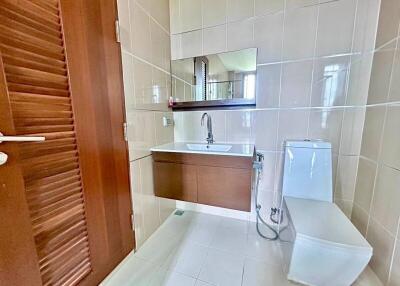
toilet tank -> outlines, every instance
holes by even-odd
[[[291,197],[324,201],[333,202],[332,179],[332,152],[330,143],[321,141],[285,141],[285,152],[283,176],[282,195]]]

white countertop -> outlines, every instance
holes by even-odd
[[[250,144],[242,144],[220,143],[215,143],[211,145],[229,145],[233,147],[230,150],[225,152],[215,151],[204,151],[190,150],[187,146],[187,144],[202,144],[207,145],[203,142],[173,142],[175,143],[170,143],[154,147],[150,149],[153,152],[168,152],[179,153],[202,154],[210,154],[214,155],[233,156],[252,157],[254,153],[254,145]]]

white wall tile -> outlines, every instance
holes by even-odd
[[[203,32],[203,38],[204,36],[203,43],[203,52],[205,55],[221,53],[226,51],[227,49],[227,25],[223,24],[225,25],[221,25],[204,29]]]
[[[251,129],[253,125],[254,120],[253,119],[253,113],[249,111],[226,111],[226,139],[228,142],[247,143],[255,143],[251,135]]]
[[[276,14],[266,15],[255,20],[254,28],[255,44],[258,48],[257,62],[262,63],[279,62],[282,57],[282,49],[283,29],[283,25],[284,13],[278,13]]]
[[[225,24],[227,20],[227,0],[202,0],[203,2],[203,26],[206,27],[216,26],[218,25]]]
[[[181,0],[180,3],[180,8],[181,32],[186,32],[191,31],[202,28],[202,1],[198,0]]]
[[[187,58],[202,55],[202,48],[203,34],[202,30],[198,30],[196,31],[184,33],[181,35],[182,47],[186,47],[182,50],[182,58]]]
[[[131,30],[129,14],[130,13],[129,4],[129,0],[118,0],[118,5],[117,3],[118,9],[118,15],[120,34],[121,47],[122,51],[132,52],[131,51]]]
[[[228,26],[228,50],[232,51],[237,50],[253,47],[254,45],[254,21],[251,19],[247,20],[229,23]],[[244,0],[239,0],[242,1]]]
[[[279,100],[281,85],[281,74],[282,64],[272,64],[274,65],[259,66],[257,69],[257,81],[256,83],[257,87],[256,94],[257,108],[279,107]]]
[[[317,56],[323,56],[347,53],[351,51],[353,35],[354,21],[355,18],[356,0],[340,0],[324,4],[325,5],[320,5],[318,29],[317,48]]]
[[[350,61],[350,57],[346,56],[341,56],[337,57],[316,59],[313,78],[313,88],[311,102],[312,106],[320,107],[341,106],[345,105],[347,92],[347,83]]]
[[[254,0],[227,0],[228,2],[228,22],[238,21],[252,17],[254,14]]]
[[[277,142],[278,122],[279,110],[259,110],[254,112],[254,127],[252,130],[252,136],[255,140],[256,145],[258,149],[268,151],[273,151],[277,150]]]
[[[280,97],[280,107],[306,107],[310,106],[311,91],[312,79],[313,63],[312,59],[307,61],[296,62],[290,63],[286,63],[282,65],[282,87]]]
[[[151,61],[151,45],[150,18],[145,10],[144,10],[134,2],[131,2],[130,8],[131,22],[130,20],[131,25],[132,41],[132,49],[134,54],[139,57],[148,61]]]
[[[286,11],[284,39],[283,51],[284,55],[283,56],[285,60],[290,60],[304,58],[310,58],[314,56],[315,43],[317,24],[318,6],[312,6],[308,7],[290,10]]]
[[[255,0],[255,15],[258,16],[275,13],[279,12],[284,10],[284,1],[278,0]]]

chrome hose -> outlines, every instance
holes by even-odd
[[[264,155],[260,153],[257,153],[257,160],[254,164],[255,174],[254,186],[255,190],[255,194],[254,198],[255,200],[256,214],[256,229],[258,234],[262,237],[267,240],[274,241],[279,239],[279,233],[262,218],[261,213],[262,206],[258,202],[259,185],[261,177],[261,173],[263,165]],[[268,228],[273,233],[272,236],[266,236],[268,235],[262,233],[259,226],[260,222]],[[272,217],[274,213],[270,213],[270,221],[274,221]]]

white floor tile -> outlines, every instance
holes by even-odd
[[[227,252],[215,250],[210,249],[207,256],[206,260],[202,268],[198,279],[206,282],[220,286],[241,286],[244,262],[244,257],[240,255],[235,255]]]
[[[354,286],[383,286],[382,282],[379,279],[376,275],[371,269],[370,267],[367,267],[364,271],[356,281],[353,285]]]
[[[148,286],[195,286],[196,281],[197,280],[193,278],[182,274],[170,271],[162,270],[158,270],[154,275]],[[135,286],[137,285],[135,284],[131,284]]]
[[[151,236],[142,246],[136,253],[136,257],[144,259],[155,264],[160,265],[164,263],[167,258],[176,248],[180,242],[180,238],[176,236],[170,236],[158,235],[161,233],[155,233],[155,235]]]
[[[284,286],[295,285],[286,280],[283,269],[283,261],[278,241],[268,241],[260,237],[253,229],[254,225],[245,221],[191,212],[186,212],[181,216],[171,215],[167,220],[143,245],[137,252],[129,255],[100,285],[105,286],[260,286]],[[369,267],[352,286],[383,286]]]
[[[237,230],[231,228],[227,228],[223,227],[218,229],[215,234],[213,239],[210,245],[210,248],[226,251],[235,254],[245,254],[247,241],[247,234],[241,232],[237,232]]]
[[[224,217],[222,219],[221,217],[220,226],[222,228],[228,228],[234,231],[235,232],[240,233],[247,234],[248,230],[248,221],[235,219]]]
[[[159,267],[145,260],[134,257],[129,257],[129,259],[124,261],[121,267],[119,267],[101,283],[101,286],[128,286],[132,285],[143,286],[147,286],[154,275],[154,272],[158,270]]]
[[[208,248],[204,246],[188,241],[189,242],[182,243],[168,258],[163,267],[166,267],[173,271],[190,276],[190,277],[197,278],[204,263],[207,255]]]
[[[248,235],[247,239],[246,252],[246,256],[249,258],[260,260],[267,263],[274,264],[282,265],[282,256],[280,247],[279,242],[275,241],[269,241],[259,236],[252,235]]]
[[[183,236],[183,240],[186,241],[192,241],[205,246],[209,246],[210,245],[212,240],[215,235],[218,226],[212,224],[210,225],[205,224],[201,223],[193,223],[190,227],[189,231]]]
[[[244,267],[243,282],[242,286],[263,286],[270,285],[289,286],[295,284],[288,282],[284,274],[280,265],[274,264],[263,263],[263,262],[251,259],[246,259]]]
[[[195,285],[196,286],[216,286],[213,284],[207,283],[203,281],[199,280],[198,279]]]

